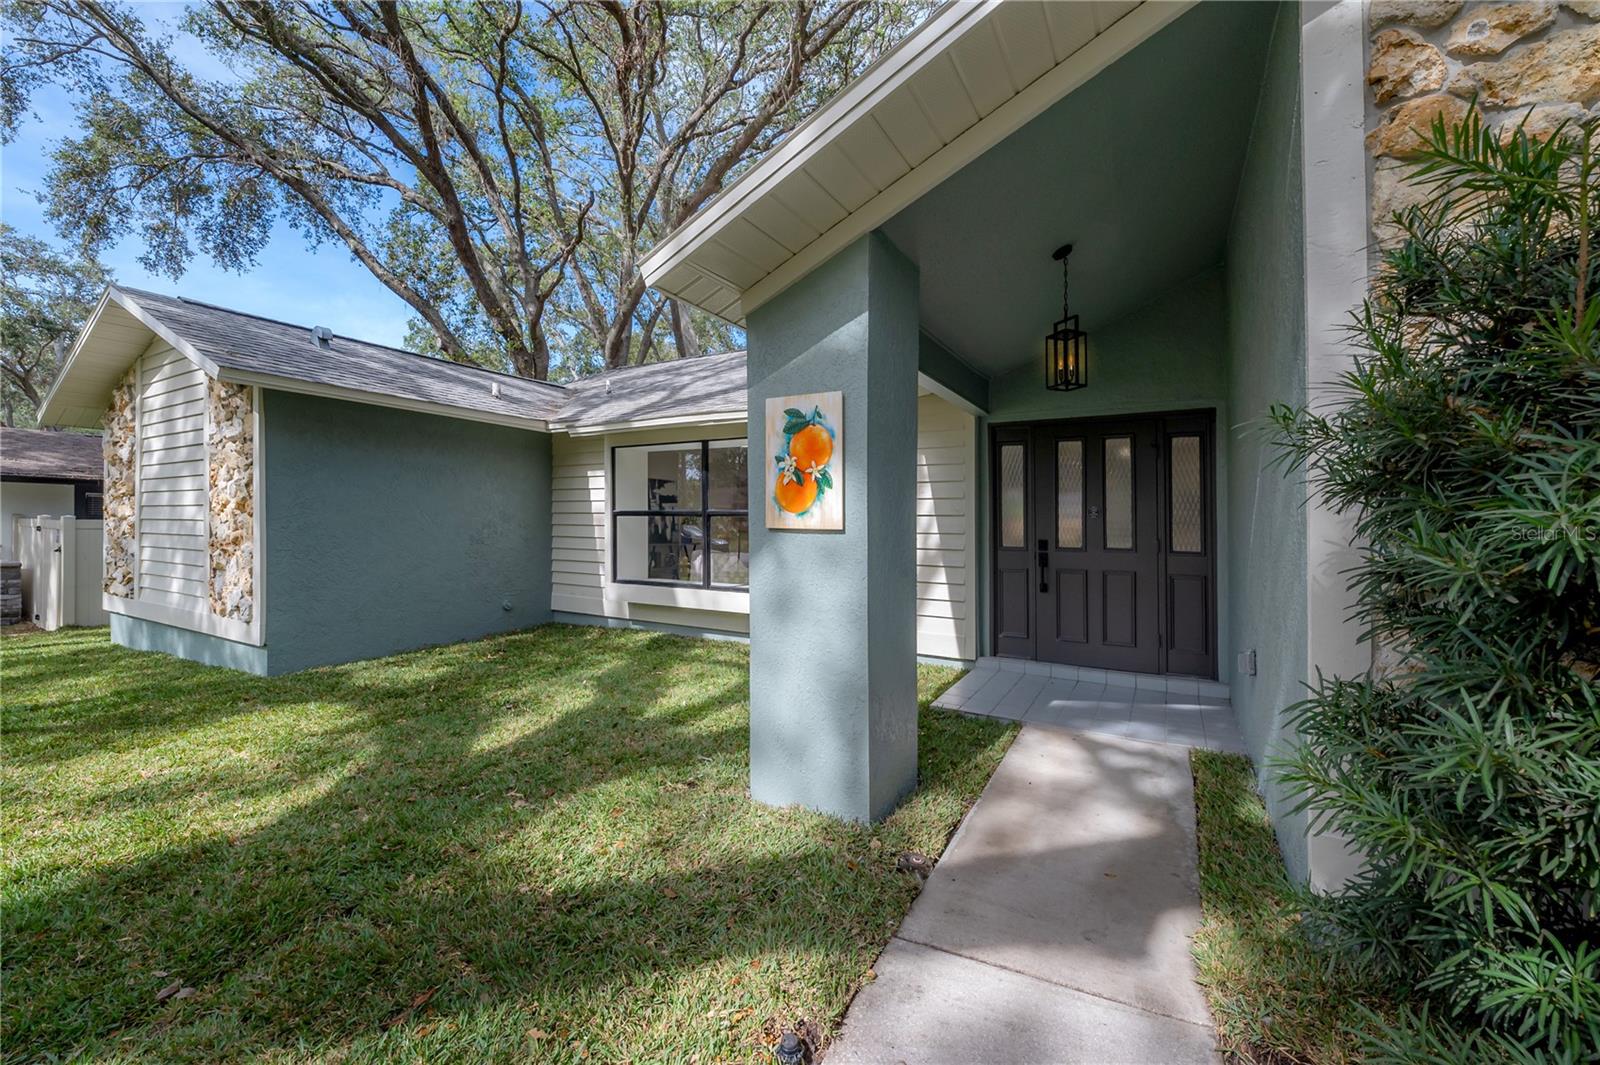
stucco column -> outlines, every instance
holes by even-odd
[[[802,280],[747,314],[752,544],[750,608],[751,791],[756,800],[774,805],[799,804],[851,820],[875,820],[888,814],[916,784],[917,738],[915,611],[915,531],[918,328],[918,282],[915,268],[879,233],[858,240]],[[767,398],[836,390],[843,392],[844,529],[836,532],[766,529],[765,514],[773,460],[765,452],[765,408]]]

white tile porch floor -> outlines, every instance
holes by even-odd
[[[976,667],[933,702],[935,707],[1088,733],[1115,736],[1244,754],[1244,741],[1233,714],[1226,685],[1198,680],[1085,669],[1009,659],[982,658]]]

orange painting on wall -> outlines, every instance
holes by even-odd
[[[766,502],[767,528],[825,531],[844,529],[843,482],[843,393],[836,391],[769,398],[765,403],[769,490]]]

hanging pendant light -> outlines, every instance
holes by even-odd
[[[1062,263],[1063,279],[1063,298],[1062,319],[1057,322],[1045,342],[1047,390],[1070,391],[1086,387],[1087,334],[1079,328],[1077,316],[1070,313],[1068,302],[1068,260],[1073,246],[1067,243],[1053,252],[1053,258]]]

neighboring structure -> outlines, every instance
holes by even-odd
[[[1291,736],[1283,713],[1319,671],[1360,672],[1372,659],[1349,620],[1350,529],[1277,468],[1259,426],[1271,403],[1318,403],[1352,357],[1345,322],[1366,291],[1375,219],[1401,198],[1391,168],[1414,122],[1453,113],[1475,86],[1496,122],[1574,117],[1600,100],[1594,4],[1397,3],[1364,5],[1148,2],[946,4],[644,260],[653,287],[747,327],[749,352],[613,372],[566,388],[526,382],[154,294],[112,289],[74,349],[41,414],[51,424],[97,425],[109,408],[108,597],[116,640],[270,673],[558,619],[750,634],[752,795],[863,819],[883,816],[916,781],[915,656],[968,660],[984,654],[1225,682],[1257,763]],[[843,532],[769,531],[760,520],[767,397],[841,390],[849,438]],[[1051,251],[1073,243],[1071,304],[1090,336],[1087,389],[1046,391],[1043,338],[1061,313],[1061,273]],[[1322,886],[1339,882],[1351,863],[1336,840],[1311,836],[1268,779],[1267,792],[1290,868]]]
[[[82,520],[100,520],[102,501],[101,435],[45,430],[35,430],[0,427],[0,557],[15,560],[14,517],[69,516]]]

